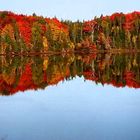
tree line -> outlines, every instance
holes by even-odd
[[[30,16],[22,15],[18,15],[11,12],[3,11],[0,14],[0,54],[4,54],[11,53],[15,54],[17,53],[21,54],[34,52],[35,53],[58,52],[62,52],[89,50],[87,51],[92,52],[98,50],[110,50],[114,49],[121,50],[121,49],[136,50],[140,49],[140,12],[134,12],[129,14],[117,13],[110,16],[105,16],[101,15],[100,17],[96,17],[89,21],[79,21],[73,22],[68,20],[64,20],[60,21],[56,18],[45,18],[41,16],[37,16],[34,14]]]

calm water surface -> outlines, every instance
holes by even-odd
[[[20,74],[21,68],[21,64],[16,65],[18,59],[16,59],[11,62],[6,59],[6,63],[3,57],[1,63],[1,79],[0,83],[1,87],[0,89],[3,96],[0,96],[0,139],[3,140],[140,140],[140,97],[139,78],[140,66],[138,56],[129,56],[125,57],[122,55],[125,59],[121,59],[117,56],[106,56],[88,57],[83,61],[79,55],[76,60],[66,59],[59,59],[60,63],[54,63],[57,58],[50,58],[38,60],[29,60],[27,65],[23,66],[23,70]],[[11,77],[6,77],[7,70],[6,67],[11,68],[12,73],[16,68],[15,76],[13,82]],[[25,67],[31,64],[32,76],[32,80],[28,74],[28,78],[33,82],[31,83],[25,78],[27,73],[26,72],[29,67]],[[49,70],[51,74],[46,76],[42,81],[40,77],[45,70],[46,74]],[[76,69],[76,71],[67,72],[67,66],[71,69]],[[37,64],[41,66],[34,72],[33,70]],[[113,62],[108,61],[108,57],[113,58]],[[42,73],[38,71],[41,67],[42,65]],[[56,68],[50,70],[50,66]],[[100,63],[98,57],[102,58]],[[38,78],[32,75],[37,75],[38,72]],[[120,60],[125,64],[123,66]],[[21,79],[25,79],[23,83]],[[14,83],[18,80],[17,84]],[[59,64],[61,64],[61,69]]]

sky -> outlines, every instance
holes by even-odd
[[[46,17],[52,17],[56,16],[59,19],[67,19],[75,21],[78,20],[89,20],[96,16],[100,16],[101,14],[106,15],[110,15],[115,12],[121,12],[128,13],[134,11],[140,11],[140,0],[94,0],[21,0],[15,0],[11,1],[7,0],[0,0],[0,10],[12,11],[16,13],[21,13],[23,14],[32,15],[32,13],[36,13],[38,15],[42,15]]]

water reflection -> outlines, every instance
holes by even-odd
[[[101,83],[102,85],[106,84],[110,84],[116,87],[123,87],[127,86],[131,88],[140,88],[140,54],[114,54],[108,53],[106,54],[91,54],[87,55],[83,54],[56,55],[47,56],[17,57],[12,58],[9,56],[4,57],[0,57],[0,93],[3,95],[10,95],[15,93],[19,91],[24,91],[29,89],[33,89],[35,90],[39,89],[43,89],[48,86],[57,84],[61,81],[67,80],[72,80],[76,76],[82,77],[83,76],[85,80],[89,80],[97,82],[95,84]]]

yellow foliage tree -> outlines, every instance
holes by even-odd
[[[44,35],[43,38],[43,43],[44,51],[47,52],[49,47],[48,45],[48,41],[46,37]]]
[[[12,26],[13,25],[8,24],[6,25],[5,26],[2,30],[1,33],[1,37],[3,41],[1,45],[2,49],[1,47],[1,53],[4,54],[5,52],[6,47],[8,46],[8,40],[6,40],[6,36],[10,37],[11,42],[12,41],[15,41],[14,34],[14,30]],[[13,46],[10,46],[10,50],[11,48]]]

